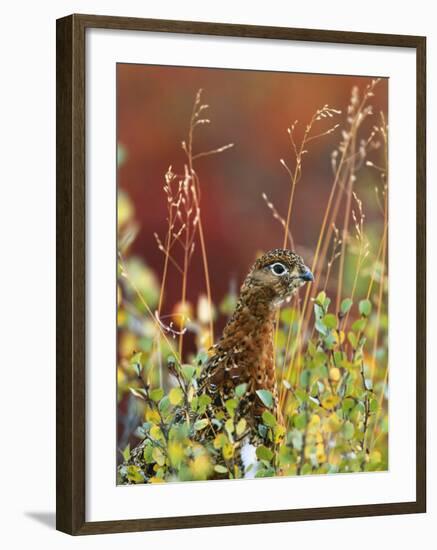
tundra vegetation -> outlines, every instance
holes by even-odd
[[[284,184],[289,190],[289,201],[283,211],[269,200],[267,193],[249,199],[265,201],[265,216],[273,216],[278,224],[279,247],[295,249],[292,229],[293,210],[300,185],[305,185],[305,164],[311,162],[311,143],[330,134],[338,135],[338,144],[329,158],[318,160],[333,167],[328,201],[320,206],[324,214],[310,264],[315,280],[278,311],[275,338],[275,357],[283,424],[272,413],[272,395],[264,389],[258,393],[266,408],[258,425],[257,463],[255,477],[326,474],[384,470],[388,469],[388,446],[387,187],[387,125],[382,113],[373,113],[372,98],[378,89],[378,80],[373,80],[363,89],[353,88],[347,109],[322,105],[308,121],[297,121],[287,129],[292,162],[279,159],[284,169]],[[232,292],[216,303],[212,294],[208,265],[207,224],[202,216],[201,195],[209,191],[201,183],[196,164],[205,156],[212,170],[233,143],[208,151],[201,151],[203,126],[210,124],[201,89],[195,98],[186,140],[181,143],[186,162],[177,170],[170,166],[163,178],[162,200],[167,204],[168,229],[165,235],[155,234],[156,245],[162,253],[162,270],[158,273],[129,251],[139,225],[131,198],[120,188],[118,194],[118,400],[124,403],[124,414],[119,413],[120,424],[117,477],[120,484],[159,483],[174,481],[243,478],[238,449],[247,433],[247,419],[239,413],[246,389],[245,384],[236,385],[235,394],[226,401],[225,408],[211,415],[211,397],[198,391],[198,380],[216,336],[213,325],[217,315],[230,316],[236,301],[236,292]],[[373,171],[372,183],[380,211],[382,232],[369,234],[366,224],[366,205],[356,189],[364,167]],[[205,284],[196,304],[187,301],[191,262],[202,262]],[[180,285],[180,298],[169,315],[162,310],[167,285]],[[187,349],[185,342],[188,333],[194,336],[196,350]],[[363,121],[372,118],[371,133],[363,134]],[[179,279],[169,279],[169,265],[176,269]],[[124,162],[124,150],[119,148],[119,163]]]

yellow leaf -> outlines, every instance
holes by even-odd
[[[199,348],[209,349],[214,343],[211,337],[211,333],[209,329],[204,325],[203,324],[200,328],[199,333],[198,331],[196,342]]]
[[[323,443],[322,445],[320,442],[316,447],[316,458],[319,464],[325,462],[327,457],[326,456]]]
[[[326,425],[327,429],[332,432],[337,432],[341,429],[342,423],[342,422],[335,412],[328,417],[328,421]]]
[[[234,448],[232,444],[228,443],[227,443],[223,446],[222,450],[222,453],[225,460],[228,460],[232,458],[234,454]]]
[[[206,480],[211,472],[213,468],[211,463],[207,454],[199,454],[192,462],[190,468],[194,478],[197,480]]]
[[[147,407],[145,411],[145,417],[146,421],[154,424],[158,424],[160,422],[160,418],[159,413],[155,410],[148,407]]]
[[[173,466],[179,467],[184,457],[184,449],[182,445],[181,444],[177,442],[171,441],[168,445],[168,454],[170,461]]]
[[[120,386],[126,379],[126,375],[122,368],[118,366],[117,371],[117,382]]]
[[[329,374],[331,380],[335,382],[339,381],[341,375],[340,370],[336,367],[334,367],[330,369]]]
[[[162,478],[155,476],[149,479],[149,483],[155,484],[160,483],[165,483],[165,480]]]
[[[280,443],[284,437],[286,430],[284,426],[279,424],[277,424],[274,429],[274,442],[276,443]]]
[[[191,385],[188,391],[187,398],[190,404],[193,399],[195,392],[193,385],[192,387]]]
[[[215,438],[213,442],[213,445],[215,449],[221,449],[227,442],[228,444],[228,439],[226,435],[222,433],[219,433]]]
[[[333,450],[331,450],[331,452],[329,454],[329,464],[336,466],[338,466],[341,462],[342,458],[341,453],[338,453]]]
[[[137,347],[137,338],[132,333],[124,332],[120,340],[119,351],[121,357],[131,357]]]
[[[234,423],[232,419],[228,419],[225,424],[225,428],[229,435],[231,435],[234,431]]]
[[[381,452],[377,450],[374,450],[370,455],[370,462],[376,464],[381,462],[382,458]]]
[[[165,463],[165,457],[161,450],[157,447],[155,447],[152,452],[153,459],[154,459],[159,466],[163,466]]]
[[[247,423],[245,419],[243,417],[242,420],[241,418],[237,424],[236,429],[237,436],[243,434],[246,428]]]
[[[180,404],[182,402],[183,398],[183,392],[181,388],[180,387],[176,387],[171,389],[168,396],[169,396],[170,403],[175,406]]]
[[[192,305],[188,302],[178,302],[175,306],[173,312],[172,318],[174,323],[178,329],[183,329],[186,325],[193,317],[193,309]]]
[[[158,440],[162,438],[163,437],[162,434],[160,427],[156,425],[153,425],[150,429],[150,434],[153,439]]]
[[[339,403],[340,399],[338,396],[330,395],[329,395],[321,401],[323,407],[327,409],[332,409]]]
[[[118,309],[117,314],[117,324],[120,328],[121,327],[127,322],[127,315],[125,311],[121,309]]]
[[[310,420],[310,426],[315,427],[319,426],[320,424],[320,416],[316,414],[313,414]]]

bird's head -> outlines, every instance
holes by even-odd
[[[307,282],[313,281],[313,274],[299,255],[287,249],[275,249],[266,253],[256,260],[249,273],[245,283],[253,289],[258,289],[270,297],[272,305],[277,306],[295,293],[297,289]]]

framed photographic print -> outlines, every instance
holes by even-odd
[[[425,231],[426,43],[423,37],[81,15],[73,15],[57,21],[57,529],[73,535],[425,512],[426,507],[425,386]]]

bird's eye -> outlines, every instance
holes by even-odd
[[[281,263],[278,262],[271,265],[270,268],[272,272],[273,273],[278,276],[283,276],[287,271],[286,267]]]

